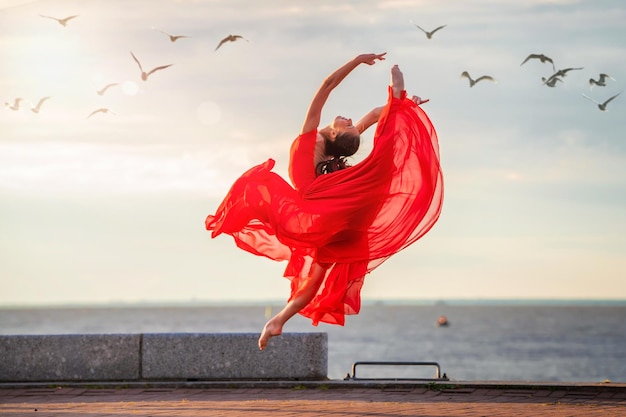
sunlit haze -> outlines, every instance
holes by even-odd
[[[386,100],[390,66],[398,63],[405,75],[407,92],[431,99],[424,107],[439,133],[445,192],[441,219],[423,239],[391,258],[366,278],[363,299],[626,299],[626,94],[617,95],[602,112],[597,106],[626,87],[626,5],[623,1],[525,0],[503,2],[491,0],[220,1],[216,0],[64,0],[0,1],[0,99],[7,104],[0,109],[0,306],[116,302],[240,302],[287,299],[290,283],[281,276],[285,265],[241,251],[227,235],[213,240],[204,228],[205,215],[213,213],[234,180],[248,168],[273,157],[277,162],[277,172],[286,177],[289,146],[300,130],[310,100],[325,76],[358,53],[388,52],[385,62],[357,68],[333,94],[323,115],[325,124],[338,114],[356,119]],[[559,69],[573,68],[552,88],[541,81]],[[371,149],[372,132],[366,133],[355,163]],[[496,81],[483,80],[471,87],[463,71],[475,78],[490,74]],[[589,85],[601,72],[610,75],[603,86]],[[555,64],[534,59],[522,62],[531,54],[546,54]],[[229,34],[240,34],[244,39],[217,45]],[[146,73],[160,66],[143,81],[134,54]],[[429,31],[446,24],[429,39],[416,25]],[[38,113],[30,110],[45,96]],[[56,20],[72,16],[64,26]]]

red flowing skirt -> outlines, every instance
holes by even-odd
[[[306,189],[296,190],[283,178],[272,171],[275,162],[271,159],[250,169],[237,179],[215,213],[206,218],[205,225],[213,238],[223,233],[231,235],[238,247],[255,255],[264,256],[277,261],[288,261],[284,274],[291,282],[291,300],[305,281],[313,261],[328,267],[324,280],[316,296],[300,313],[316,325],[320,322],[343,325],[347,314],[357,314],[360,309],[360,292],[366,275],[394,254],[410,245],[430,230],[440,216],[443,199],[443,179],[439,159],[438,139],[431,121],[421,108],[403,94],[402,99],[393,98],[390,90],[389,99],[380,117],[374,137],[374,145],[369,155],[350,168],[317,177]]]

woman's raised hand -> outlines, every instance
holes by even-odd
[[[415,104],[420,105],[428,102],[430,100],[428,99],[422,99],[421,97],[414,95],[411,98],[411,99]]]
[[[376,60],[384,60],[385,58],[386,52],[379,54],[362,54],[357,57],[357,61],[361,63],[365,63],[366,64],[371,65],[375,64]]]

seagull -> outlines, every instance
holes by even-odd
[[[472,87],[477,83],[482,80],[489,80],[495,82],[497,81],[492,77],[488,75],[484,75],[474,80],[471,77],[467,71],[463,71],[462,75],[461,73],[461,78],[467,78],[469,81],[469,86]]]
[[[80,15],[75,15],[69,16],[65,18],[60,19],[55,17],[42,15],[41,14],[38,16],[55,20],[64,27],[67,26],[68,21],[75,18],[79,16]]]
[[[600,110],[601,111],[607,111],[606,108],[606,107],[608,104],[610,102],[615,98],[621,94],[621,92],[609,98],[605,101],[602,103],[597,102],[597,101],[592,98],[588,96],[583,93],[582,95],[586,98],[592,101],[597,104],[597,106]]]
[[[41,98],[38,102],[36,106],[33,106],[33,104],[31,101],[31,111],[35,113],[39,113],[40,110],[43,103],[47,100],[51,98],[50,96],[46,96],[46,97]]]
[[[600,86],[606,86],[606,80],[607,78],[612,80],[614,81],[616,80],[607,74],[603,73],[602,72],[599,76],[598,80],[591,78],[589,80],[590,89],[592,89],[593,85]]]
[[[553,70],[553,71],[557,72],[556,71],[553,60],[545,55],[543,54],[530,54],[520,65],[520,66],[527,62],[528,60],[533,59],[539,59],[541,63],[545,63],[548,62],[552,64]]]
[[[247,39],[240,35],[228,35],[228,36],[222,39],[216,48],[215,51],[217,51],[224,43],[229,42],[234,42],[240,39],[242,39],[248,41]]]
[[[574,70],[581,70],[584,68],[582,67],[579,67],[575,68],[571,68],[561,69],[555,72],[556,73],[552,75],[554,76],[560,76],[565,77],[569,71]]]
[[[143,81],[147,81],[149,75],[150,75],[156,71],[170,67],[170,66],[174,64],[170,64],[162,66],[157,67],[146,73],[143,69],[140,62],[139,61],[131,51],[131,55],[139,67],[139,68],[141,72],[141,78]]]
[[[555,76],[547,79],[548,78],[542,77],[541,80],[542,80],[544,85],[546,85],[549,87],[555,87],[557,81],[563,82],[564,81],[560,78]]]
[[[162,33],[168,36],[171,42],[176,42],[178,39],[183,38],[188,38],[191,36],[181,35],[172,35],[164,31],[160,30],[158,30]]]
[[[116,86],[120,84],[118,83],[112,83],[105,85],[103,88],[97,91],[97,94],[101,96],[110,88],[114,86]]]
[[[425,30],[416,24],[412,22],[414,25],[415,26],[423,32],[424,32],[427,38],[427,39],[431,39],[435,32],[446,27],[448,25],[443,25],[438,27],[430,32]]]
[[[15,111],[19,110],[20,104],[20,102],[24,99],[22,98],[15,98],[13,105],[8,102],[5,102],[5,106],[9,109]]]
[[[107,108],[100,108],[96,110],[95,110],[88,115],[87,118],[89,118],[95,114],[98,113],[109,113],[116,114],[116,113]]]
[[[549,77],[544,81],[544,84],[548,84],[553,78],[558,77],[565,77],[569,71],[574,70],[582,70],[583,68],[584,67],[580,67],[576,68],[571,68],[561,69],[557,71]],[[541,80],[544,80],[543,76]]]

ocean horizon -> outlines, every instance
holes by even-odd
[[[283,333],[323,332],[328,334],[328,378],[343,379],[357,361],[437,362],[451,380],[468,381],[491,381],[495,380],[561,382],[626,382],[626,300],[530,300],[459,299],[453,300],[364,300],[360,314],[347,316],[345,326],[323,324],[314,327],[309,319],[296,314],[284,327]],[[130,303],[42,306],[0,307],[0,334],[98,334],[179,333],[259,333],[268,318],[282,308],[285,302],[254,301],[220,302],[195,301],[190,303]],[[440,316],[446,316],[449,325],[440,327],[437,323]]]
[[[407,305],[432,306],[441,305],[455,305],[459,306],[466,305],[489,305],[496,306],[501,305],[536,306],[540,305],[583,306],[626,306],[626,299],[594,298],[458,298],[425,299],[415,298],[417,299],[361,299],[362,306],[371,305],[394,305],[398,306]],[[283,304],[287,301],[281,299],[243,300],[230,299],[224,300],[198,299],[188,300],[145,300],[123,301],[81,302],[76,301],[56,302],[0,303],[0,309],[31,308],[70,308],[75,307],[79,308],[126,307],[166,307],[205,306],[211,307],[218,306],[265,306],[270,305],[274,306]]]

